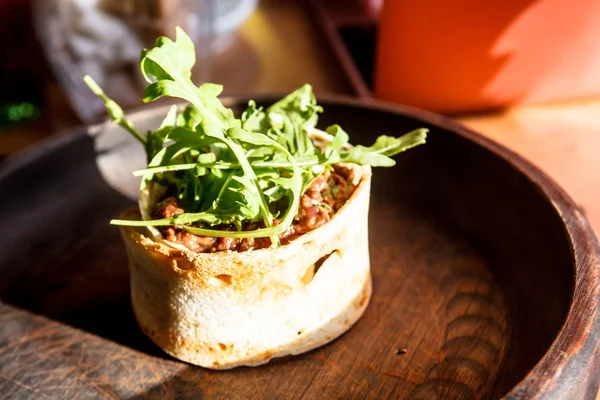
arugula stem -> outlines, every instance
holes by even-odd
[[[146,220],[132,220],[112,219],[110,222],[111,225],[128,226],[138,227],[157,226],[167,226],[174,225],[172,219],[173,218],[162,218],[164,219]],[[182,213],[178,215],[183,215]]]
[[[125,115],[122,109],[114,100],[110,99],[95,81],[89,75],[85,75],[83,79],[92,92],[98,96],[103,101],[111,119],[124,129],[128,131],[135,138],[143,144],[146,144],[146,137],[137,131],[129,119]]]
[[[243,238],[277,237],[287,229],[286,227],[280,225],[248,231],[228,231],[213,229],[194,227],[184,225],[179,226],[192,234],[210,237]],[[114,219],[110,221],[111,225],[138,227],[157,226],[176,226],[172,218],[164,218],[166,219],[150,220],[128,220]],[[180,216],[186,214],[179,214]]]
[[[141,176],[150,173],[157,173],[187,170],[199,167],[227,170],[234,169],[240,169],[241,165],[237,163],[220,162],[222,161],[214,163],[189,163],[175,164],[149,168],[133,171],[133,176]],[[289,169],[293,170],[293,165],[288,162],[250,162],[251,167],[256,168],[276,168]],[[300,167],[311,167],[321,165],[328,165],[329,162],[324,163],[320,161],[309,161],[297,162],[296,160],[296,165]]]
[[[301,193],[303,181],[300,168],[296,162],[292,154],[280,144],[270,138],[272,142],[272,146],[283,152],[292,166],[293,172],[292,180],[293,184],[290,192],[292,196],[292,201],[285,214],[279,226],[282,226],[282,232],[286,230],[291,225],[300,205],[300,200],[303,193]]]

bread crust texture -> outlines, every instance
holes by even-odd
[[[371,282],[368,239],[368,218],[371,178],[371,167],[360,167],[360,182],[347,202],[327,223],[297,238],[287,245],[271,248],[242,252],[195,253],[182,246],[161,239],[146,228],[121,227],[121,234],[126,246],[129,262],[132,307],[139,326],[148,337],[167,353],[178,359],[210,369],[228,369],[239,366],[258,366],[276,357],[300,354],[326,344],[346,332],[364,313],[371,295]],[[140,218],[139,210],[127,210],[121,218]]]

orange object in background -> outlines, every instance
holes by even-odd
[[[515,0],[493,1],[471,0],[386,0],[380,15],[375,74],[374,96],[380,99],[407,104],[444,113],[479,111],[503,107],[519,103],[535,103],[596,97],[600,96],[600,0]]]

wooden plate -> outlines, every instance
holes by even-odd
[[[396,168],[375,170],[370,219],[370,237],[374,295],[364,317],[339,340],[307,354],[262,366],[214,373],[167,357],[138,330],[129,305],[126,257],[117,229],[108,225],[108,220],[135,203],[136,183],[130,172],[145,162],[141,148],[123,131],[108,124],[77,130],[47,142],[5,165],[0,173],[0,277],[0,394],[9,399],[73,398],[324,399],[471,399],[503,397],[510,399],[586,399],[595,396],[600,378],[598,365],[600,325],[598,317],[599,281],[598,244],[581,212],[559,187],[523,159],[448,119],[425,112],[346,99],[323,98],[322,127],[334,122],[346,127],[355,143],[368,142],[381,133],[396,135],[423,125],[432,129],[428,144],[399,156]],[[166,109],[150,108],[131,114],[142,130],[157,125]]]

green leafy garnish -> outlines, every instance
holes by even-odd
[[[163,96],[178,98],[188,103],[184,108],[172,106],[159,129],[143,134],[136,130],[123,111],[89,76],[83,77],[90,89],[102,99],[112,120],[129,132],[145,146],[148,167],[133,174],[142,177],[141,192],[147,191],[159,184],[174,193],[185,212],[171,218],[138,220],[112,220],[112,224],[134,226],[178,226],[194,234],[206,236],[240,238],[270,237],[273,244],[277,245],[279,235],[288,230],[298,210],[302,194],[314,179],[326,168],[339,163],[350,163],[375,166],[393,166],[396,162],[390,157],[425,142],[427,129],[418,129],[400,137],[380,136],[372,146],[349,146],[349,135],[337,124],[325,129],[332,139],[322,147],[313,142],[311,135],[323,110],[317,103],[311,87],[308,83],[264,110],[251,100],[239,119],[218,99],[223,87],[210,82],[197,86],[190,80],[195,62],[194,44],[184,31],[177,27],[175,41],[161,36],[153,49],[142,51],[140,62],[141,73],[149,84],[144,91],[144,102],[153,101]],[[244,231],[244,223],[262,222],[263,228]],[[237,230],[218,229],[224,224],[234,226]]]

